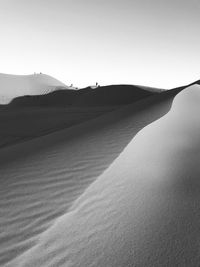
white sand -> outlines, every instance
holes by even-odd
[[[176,96],[171,111],[159,120],[151,124],[140,131],[119,156],[102,175],[98,176],[95,180],[65,213],[54,221],[53,225],[46,230],[32,248],[11,262],[9,266],[66,266],[86,267],[93,266],[97,267],[158,266],[199,266],[200,207],[199,180],[200,169],[199,165],[200,147],[200,119],[199,114],[200,86],[193,86],[183,91]],[[23,191],[32,183],[32,190],[38,182],[42,193],[46,189],[52,197],[51,187],[55,184],[55,176],[58,185],[69,190],[75,187],[75,180],[68,177],[69,172],[64,167],[63,161],[72,160],[73,164],[77,164],[75,168],[69,168],[75,172],[75,177],[79,177],[84,183],[90,173],[92,180],[98,171],[89,172],[89,162],[94,160],[98,164],[97,169],[106,163],[102,163],[115,146],[119,144],[121,140],[110,139],[106,146],[108,154],[95,151],[101,139],[112,134],[105,130],[99,136],[91,135],[86,143],[86,138],[78,147],[77,156],[73,150],[70,159],[64,156],[67,151],[64,145],[55,147],[51,152],[46,150],[38,161],[33,158],[11,166],[9,180],[2,181],[8,186],[6,191],[10,192],[7,200],[14,198],[19,200],[20,192],[22,202],[20,206],[24,211],[17,210],[15,216],[10,208],[10,223],[15,224],[21,213],[25,216],[24,207],[24,199],[28,200],[27,193],[30,198],[29,210],[33,211],[31,215],[34,219],[34,211],[33,200],[37,193]],[[11,245],[16,246],[20,242],[19,238],[27,239],[34,235],[31,230],[36,229],[34,220],[32,226],[26,226],[26,234],[19,236],[16,231],[16,240],[11,239]],[[48,172],[43,174],[39,164],[45,164],[44,158],[45,153],[48,166]],[[129,123],[127,128],[120,127],[122,140],[131,128]],[[58,212],[54,198],[50,205],[54,205],[54,212]],[[43,200],[46,211],[49,201],[46,196],[47,203]],[[142,111],[138,120],[142,121]],[[33,178],[26,176],[32,172]],[[45,176],[49,181],[45,186]],[[82,160],[75,161],[79,155]],[[41,203],[38,199],[39,211]],[[6,211],[9,203],[5,203]],[[83,149],[88,144],[88,150]],[[4,166],[4,172],[9,171]],[[22,223],[21,230],[25,227]],[[6,240],[9,244],[8,235]],[[85,166],[87,170],[81,169]],[[113,136],[116,130],[114,127]],[[54,165],[50,164],[51,159]],[[77,181],[77,185],[81,183]]]
[[[19,96],[28,95],[39,95],[48,93],[53,91],[58,87],[67,87],[66,85],[54,78],[50,76],[44,74],[22,75],[18,75],[6,74],[0,73],[0,104],[4,104],[8,103],[14,98]]]

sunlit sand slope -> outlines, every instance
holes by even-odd
[[[200,151],[200,86],[195,86],[184,90],[176,96],[172,108],[168,114],[141,130],[125,149],[103,174],[99,176],[75,202],[66,213],[59,217],[48,230],[41,235],[35,246],[13,262],[10,266],[54,266],[99,267],[155,266],[199,266],[200,218],[200,167],[199,163]],[[112,146],[119,144],[113,141],[107,146],[108,152]],[[121,126],[117,129],[123,133],[129,129]],[[98,143],[96,139],[93,139],[93,146]],[[142,117],[138,118],[142,122]]]
[[[66,85],[54,78],[50,76],[44,74],[22,75],[16,75],[6,74],[0,73],[0,104],[5,104],[9,102],[14,98],[19,96],[28,95],[36,95],[45,94],[53,91],[58,87],[66,87]]]
[[[151,97],[100,117],[94,120],[83,123],[66,130],[61,131],[26,142],[0,149],[0,175],[1,183],[0,206],[1,217],[0,234],[0,263],[3,267],[10,261],[38,243],[38,239],[43,232],[50,227],[53,222],[62,215],[68,212],[72,204],[98,176],[102,174],[116,158],[133,138],[136,133],[148,124],[166,114],[169,111],[174,95],[178,92],[172,91],[164,94]],[[16,262],[11,263],[15,266]]]

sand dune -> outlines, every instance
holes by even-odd
[[[139,86],[116,86],[100,87],[96,89],[68,90],[52,92],[43,96],[20,97],[0,109],[0,143],[1,147],[0,152],[0,177],[1,181],[0,208],[1,223],[0,228],[0,266],[14,267],[19,266],[66,266],[95,267],[160,266],[198,266],[199,207],[198,156],[200,152],[199,143],[199,112],[200,86],[182,87],[168,91],[156,90],[148,90]]]
[[[146,98],[160,93],[160,90],[156,89],[153,91],[147,87],[143,88],[138,86],[128,85],[116,85],[99,87],[95,89],[87,88],[79,90],[74,90],[70,89],[64,90],[57,90],[59,87],[51,87],[52,92],[48,92],[50,84],[56,86],[57,81],[50,77],[43,74],[24,76],[11,76],[10,83],[3,82],[2,86],[15,86],[15,88],[9,92],[21,93],[26,92],[33,94],[14,98],[8,105],[0,105],[0,147],[2,147],[24,141],[75,125],[108,113],[126,104],[133,103]],[[20,92],[13,90],[19,85],[23,87]],[[0,77],[2,79],[6,77],[6,81],[9,81],[9,75]],[[41,95],[33,95],[37,93]]]
[[[199,225],[200,221],[199,204],[199,156],[200,152],[199,141],[200,122],[199,116],[200,86],[194,86],[184,90],[176,96],[171,109],[165,116],[149,125],[138,133],[119,156],[77,199],[67,211],[53,222],[52,226],[41,235],[33,247],[12,262],[7,266],[99,266],[178,266],[199,266]],[[119,127],[124,135],[130,128],[131,122],[128,128]],[[115,143],[110,145],[106,147],[108,152]],[[54,160],[59,156],[54,151]],[[157,106],[157,112],[164,106]]]
[[[20,107],[29,106],[54,106],[58,107],[62,106],[66,107],[68,105],[73,106],[86,107],[109,106],[113,106],[124,105],[129,104],[135,102],[144,98],[161,92],[158,88],[154,90],[146,87],[142,87],[131,85],[111,85],[109,86],[103,86],[93,89],[89,87],[77,90],[59,90],[52,92],[47,95],[26,96],[15,98],[10,104],[10,106]]]
[[[93,182],[101,175],[118,156],[138,131],[148,124],[164,115],[170,108],[174,95],[179,91],[171,91],[147,98],[87,122],[82,123],[65,130],[60,131],[41,137],[35,138],[34,140],[4,148],[0,150],[1,193],[0,196],[1,223],[0,240],[0,264],[3,265],[11,261],[11,265],[15,266],[15,258],[32,247],[36,245],[41,234],[58,218],[69,210],[72,204],[86,189]]]
[[[25,107],[23,108],[5,108],[0,110],[0,147],[2,147],[20,142],[26,141],[52,132],[62,130],[60,129],[68,128],[79,123],[87,121],[112,111],[116,109],[116,107],[95,107],[91,108],[69,107],[63,108],[65,107]]]
[[[92,89],[89,91],[81,95],[81,97],[77,98],[74,103],[74,105],[81,106],[92,106],[113,105],[118,105],[129,104],[151,95],[154,93],[132,85],[112,85],[110,86],[106,86],[98,87],[94,90]]]
[[[61,82],[50,76],[44,74],[24,75],[16,75],[6,74],[0,73],[0,104],[4,104],[8,103],[14,98],[19,96],[28,95],[39,95],[48,93],[55,90],[57,88],[67,88],[67,86]]]

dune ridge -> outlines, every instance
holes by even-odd
[[[69,266],[99,266],[125,266],[199,266],[199,253],[198,249],[199,239],[199,224],[200,220],[199,205],[199,167],[198,156],[200,152],[199,139],[200,123],[199,114],[200,86],[193,86],[182,91],[176,96],[171,109],[165,116],[143,128],[118,157],[86,190],[75,202],[69,212],[58,218],[49,229],[42,234],[36,245],[20,257],[12,262],[7,266]]]
[[[77,107],[87,107],[108,106],[112,106],[125,105],[140,100],[143,98],[162,92],[157,89],[153,90],[133,85],[111,85],[109,86],[99,86],[94,89],[90,87],[84,88],[77,90],[71,90],[69,87],[68,90],[57,90],[49,93],[45,95],[25,96],[15,98],[10,104],[10,106],[18,107],[29,106],[66,106],[68,105]]]
[[[124,85],[116,85],[112,86],[99,87],[95,89],[88,88],[79,90],[57,90],[47,94],[42,95],[18,97],[13,100],[10,104],[1,106],[0,111],[0,147],[2,147],[29,140],[33,138],[66,128],[106,114],[128,104],[134,103],[146,98],[151,97],[160,93],[161,92],[157,90],[154,92],[134,86]]]
[[[2,97],[9,97],[11,101],[8,104],[0,105],[0,148],[22,142],[30,140],[36,137],[48,134],[52,132],[71,127],[77,124],[85,122],[113,111],[125,105],[133,103],[160,93],[159,89],[152,90],[152,88],[130,85],[117,85],[103,86],[93,89],[89,87],[78,90],[75,90],[65,85],[52,77],[43,74],[25,75],[16,75],[0,74],[0,86]],[[1,94],[0,99],[1,102]]]

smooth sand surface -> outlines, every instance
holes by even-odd
[[[72,205],[85,191],[115,160],[134,137],[143,127],[166,114],[169,110],[176,91],[170,91],[158,95],[147,98],[94,119],[61,131],[57,131],[48,135],[42,137],[38,137],[26,142],[0,149],[0,171],[1,183],[0,206],[1,217],[0,234],[0,264],[4,267],[9,261],[12,266],[21,265],[24,260],[20,256],[31,248],[39,246],[43,233],[61,217],[69,212]],[[62,264],[58,263],[54,264],[55,256],[54,252],[48,256],[50,261],[48,265],[45,261],[41,264],[36,260],[35,266],[62,266]],[[63,267],[68,265],[67,261],[63,261]],[[76,220],[77,228],[80,223]],[[42,248],[41,254],[45,255]],[[69,255],[66,250],[66,258]],[[84,260],[82,266],[86,266]],[[29,265],[28,261],[24,266]],[[124,168],[123,164],[120,168]]]
[[[101,106],[120,105],[129,104],[142,99],[143,98],[153,95],[152,91],[146,90],[137,86],[133,85],[109,85],[111,86],[106,86],[98,87],[95,89],[91,89],[87,91],[87,92],[83,94],[74,101],[74,105],[81,106]],[[158,91],[153,92],[156,93],[154,94],[158,93]],[[82,91],[85,89],[81,90]]]
[[[43,74],[23,75],[18,75],[6,74],[0,73],[0,104],[4,104],[8,103],[14,98],[19,96],[28,95],[36,95],[45,94],[55,90],[55,88],[60,87],[67,87],[66,85],[54,78],[48,75]]]
[[[200,169],[199,165],[200,147],[200,119],[199,114],[200,86],[193,86],[182,91],[175,97],[171,110],[163,117],[145,127],[133,138],[145,116],[152,116],[154,112],[163,113],[163,107],[166,113],[166,102],[150,107],[144,112],[129,117],[126,122],[122,121],[114,127],[104,129],[88,136],[85,140],[81,139],[76,151],[62,144],[40,153],[40,158],[27,158],[20,162],[13,161],[10,169],[4,165],[4,172],[6,179],[1,182],[4,194],[0,203],[4,205],[4,219],[3,223],[5,243],[1,250],[1,259],[7,260],[6,253],[12,246],[14,254],[18,246],[18,257],[12,261],[6,266],[67,266],[86,267],[93,266],[97,267],[158,266],[199,266],[200,205],[199,182]],[[45,215],[37,215],[48,210],[49,204],[52,210],[53,218],[51,226],[42,233],[41,227],[45,228]],[[20,255],[20,244],[27,243],[40,231],[40,234],[31,248]],[[129,135],[129,144],[121,151],[117,148],[125,137]],[[76,189],[87,182],[90,176],[90,185],[81,195]],[[105,158],[115,154],[110,165],[106,168],[102,166],[109,162]],[[67,170],[69,161],[75,165]],[[12,231],[4,225],[13,225]],[[74,178],[69,176],[69,171],[75,174]],[[96,167],[91,169],[91,160]],[[114,137],[116,132],[120,134],[118,138]],[[40,187],[40,197],[36,195]],[[106,136],[107,142],[101,143]],[[39,199],[44,191],[43,200]],[[65,155],[70,151],[71,157]],[[74,193],[76,201],[72,202]],[[26,225],[28,218],[31,223]],[[69,191],[64,196],[64,190]],[[58,214],[53,216],[53,211]],[[38,218],[43,219],[43,224]],[[64,208],[59,210],[60,205]],[[48,224],[51,219],[47,218]],[[85,144],[88,148],[84,149]]]

